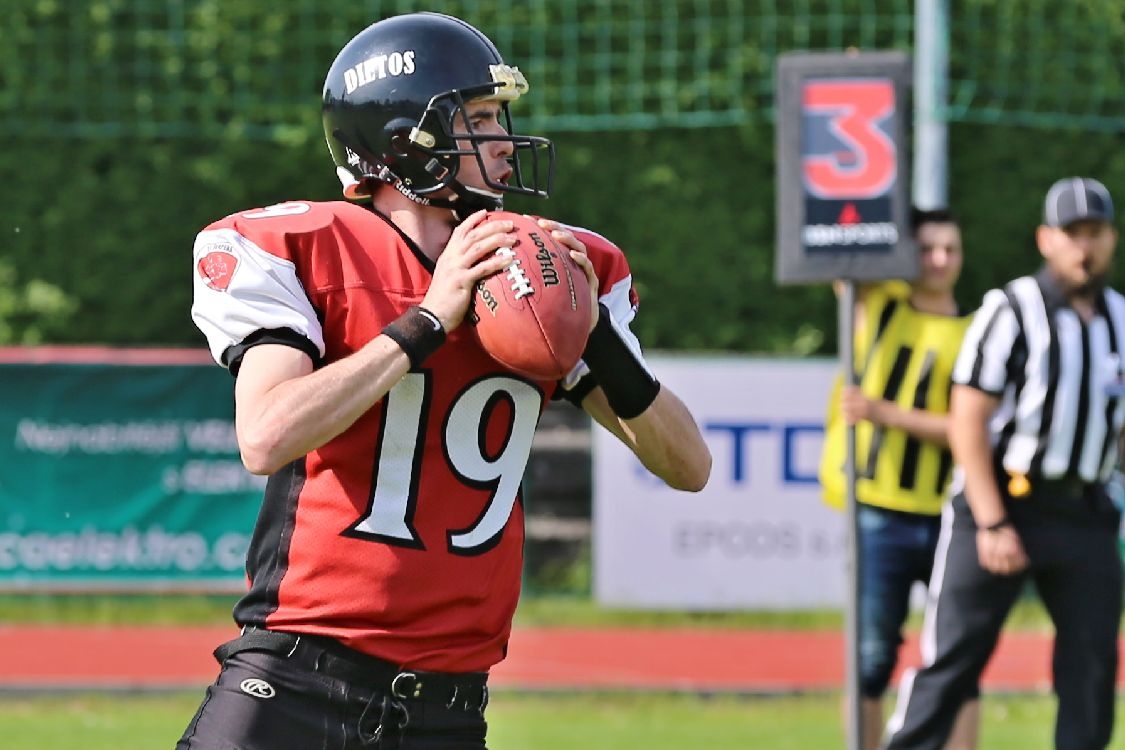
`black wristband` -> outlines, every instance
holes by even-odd
[[[419,306],[411,306],[398,318],[383,328],[382,333],[397,343],[409,359],[412,371],[416,369],[446,341],[446,333],[444,327],[434,314]]]
[[[640,415],[651,405],[659,393],[660,385],[648,371],[638,357],[618,333],[614,326],[608,308],[599,302],[599,318],[588,339],[582,358],[588,366],[605,394],[612,409],[620,417],[630,419]]]
[[[988,532],[995,532],[1012,525],[1012,521],[1008,516],[1004,516],[999,520],[989,526],[981,527],[981,530]]]

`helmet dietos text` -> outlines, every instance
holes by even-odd
[[[350,94],[369,83],[391,77],[411,75],[415,72],[415,50],[376,55],[344,71],[344,79],[346,92]]]

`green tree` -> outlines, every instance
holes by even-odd
[[[33,345],[45,342],[44,327],[56,327],[65,324],[77,310],[77,303],[56,286],[39,279],[34,279],[21,283],[14,268],[9,263],[0,263],[0,345]]]

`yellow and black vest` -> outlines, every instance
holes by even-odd
[[[922,313],[912,308],[908,301],[909,288],[900,282],[890,282],[871,288],[864,297],[864,320],[856,326],[854,354],[861,390],[869,398],[893,401],[903,410],[918,409],[939,413],[948,413],[952,370],[971,316],[945,316]],[[939,515],[952,467],[950,450],[914,437],[902,430],[890,429],[861,420],[856,426],[856,497],[859,502],[905,512]],[[819,476],[826,502],[841,509],[846,499],[844,470],[846,424],[838,406],[844,377],[837,377],[830,400]]]

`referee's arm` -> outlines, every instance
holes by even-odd
[[[971,386],[955,384],[951,393],[949,439],[954,461],[961,467],[965,482],[964,494],[977,528],[977,551],[981,566],[994,574],[1008,575],[1021,571],[1029,561],[1013,525],[1004,523],[1006,515],[994,467],[987,422],[1000,401],[997,397]]]

